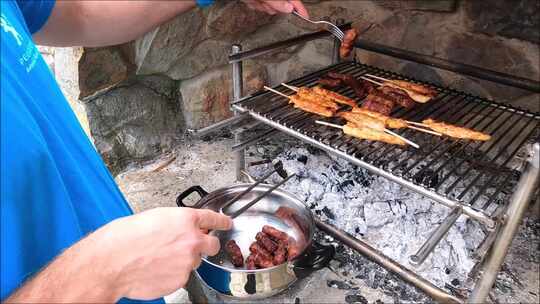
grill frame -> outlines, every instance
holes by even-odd
[[[540,177],[540,142],[532,145],[530,151],[532,155],[524,163],[523,173],[507,206],[500,206],[493,211],[492,216],[495,220],[488,219],[487,226],[496,225],[473,254],[479,260],[470,275],[480,274],[468,299],[464,299],[462,295],[453,294],[435,286],[404,266],[391,259],[362,241],[318,219],[318,228],[397,275],[405,281],[415,286],[437,301],[447,303],[484,302],[493,284],[528,204],[537,187]],[[360,40],[355,42],[355,47],[380,54],[431,66],[465,75],[535,92],[540,92],[540,82],[450,61],[430,56]],[[264,93],[260,92],[250,96],[242,97],[242,65],[244,60],[254,58],[277,50],[313,40],[330,37],[330,32],[319,31],[271,44],[247,51],[242,51],[241,45],[233,45],[229,58],[232,68],[234,98],[230,105],[237,119],[230,120],[235,123],[247,115],[252,116],[250,112],[242,112],[235,108],[236,104]],[[272,128],[261,135],[253,137],[247,141],[243,141],[242,130],[235,133],[235,144],[232,149],[236,156],[236,168],[238,181],[244,176],[249,176],[245,171],[245,147],[279,132],[278,128]],[[449,229],[438,226],[416,255],[428,254]],[[454,207],[442,224],[450,227],[457,217],[451,218],[454,212],[474,214],[476,209],[459,205]],[[334,38],[333,62],[338,63],[340,42]],[[230,124],[219,123],[204,129],[206,134],[220,129]],[[413,187],[420,193],[430,198],[433,193],[422,187]],[[491,101],[489,102],[500,109],[521,110]],[[505,187],[503,182],[491,196],[495,197]],[[345,31],[351,24],[346,24],[340,27]],[[197,131],[191,131],[196,136],[202,134]],[[486,217],[481,212],[479,217]],[[424,247],[431,248],[423,251]]]

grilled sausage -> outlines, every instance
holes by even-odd
[[[288,242],[289,237],[286,233],[275,228],[271,226],[267,225],[265,225],[264,227],[263,225],[262,231],[275,241],[277,242],[280,241],[284,242]]]
[[[357,31],[355,29],[351,29],[347,31],[346,30],[340,49],[340,56],[341,58],[345,58],[349,56],[353,48],[353,45],[358,35]]]
[[[265,268],[269,268],[274,266],[273,261],[273,259],[271,258],[264,257],[263,255],[259,254],[255,256],[255,265],[260,268],[264,269]]]
[[[288,261],[290,261],[297,257],[300,253],[300,249],[295,239],[291,238],[288,240],[287,253],[288,258],[287,256]]]
[[[258,244],[260,245],[265,249],[270,252],[274,252],[277,248],[277,246],[266,234],[262,232],[258,232],[256,235],[256,239]]]
[[[255,254],[251,254],[247,257],[246,262],[246,269],[251,270],[255,270],[256,268],[256,261],[255,263],[256,257],[255,259],[256,255]]]
[[[270,252],[269,252],[257,242],[253,242],[250,246],[249,248],[250,252],[254,255],[261,255],[267,259],[272,259],[272,256]]]
[[[287,260],[287,247],[284,243],[280,243],[280,244],[274,254],[274,256],[273,261],[274,265],[279,265],[283,263]]]
[[[242,255],[242,253],[240,249],[234,240],[230,240],[225,244],[225,249],[229,256],[233,265],[236,267],[243,267],[244,263],[244,259]]]

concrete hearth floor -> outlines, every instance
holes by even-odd
[[[146,163],[132,166],[115,178],[135,212],[139,212],[153,208],[165,206],[174,207],[177,194],[193,185],[200,185],[210,191],[229,185],[234,181],[234,159],[230,149],[233,140],[225,137],[210,141],[196,140],[184,140],[174,152],[166,154]],[[397,292],[393,294],[380,287],[383,283],[374,284],[363,279],[346,277],[333,266],[336,262],[329,267],[318,271],[289,290],[273,298],[260,302],[287,303],[379,303],[404,302]],[[495,303],[539,303],[539,262],[540,258],[538,236],[540,225],[537,218],[524,221],[507,257],[504,269],[505,275],[499,277],[491,298]],[[166,298],[168,303],[190,303],[186,293],[183,289]],[[408,297],[405,302],[430,302],[411,286],[411,293],[420,295]],[[248,156],[248,161],[260,160]],[[286,138],[275,138],[271,140],[289,140]],[[364,259],[358,255],[358,259]]]

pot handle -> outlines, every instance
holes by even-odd
[[[304,278],[311,274],[314,271],[319,270],[327,266],[334,257],[335,253],[335,247],[331,245],[323,245],[316,242],[312,242],[312,247],[309,251],[302,256],[294,263],[293,268],[295,274],[297,278]]]
[[[199,209],[201,206],[198,204],[203,200],[199,200],[196,204],[192,206],[188,206],[184,204],[183,200],[196,191],[202,199],[209,193],[200,186],[196,185],[189,188],[177,196],[176,202],[179,207],[189,207]]]

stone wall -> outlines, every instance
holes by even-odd
[[[238,1],[220,1],[208,9],[194,9],[175,18],[137,40],[120,46],[97,49],[85,49],[79,64],[80,98],[85,106],[92,135],[97,148],[114,172],[133,159],[145,159],[171,147],[187,128],[198,129],[230,116],[229,102],[231,98],[231,70],[227,63],[227,56],[233,43],[239,43],[249,49],[311,31],[315,28],[293,16],[270,16],[250,10]],[[433,1],[305,0],[306,5],[313,19],[342,19],[354,21],[354,26],[361,30],[373,25],[362,37],[372,41],[534,79],[539,79],[539,0],[496,1]],[[293,47],[246,63],[244,69],[245,94],[257,91],[265,84],[273,85],[331,64],[332,40],[321,40]],[[355,51],[357,60],[445,85],[456,87],[482,96],[499,99],[540,112],[538,98],[520,90],[512,90],[489,83],[363,51]]]

